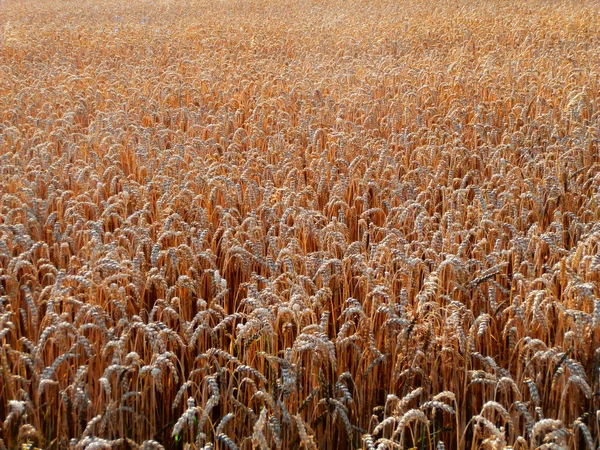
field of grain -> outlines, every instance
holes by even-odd
[[[596,449],[600,444],[600,5],[594,1],[487,1],[226,0],[142,1],[0,0],[0,448],[81,449],[478,449]]]

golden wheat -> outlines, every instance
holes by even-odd
[[[246,449],[445,448],[596,448],[600,443],[600,128],[599,43],[600,11],[594,1],[465,2],[266,0],[97,2],[2,0],[0,36],[0,448]]]

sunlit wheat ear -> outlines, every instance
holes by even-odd
[[[474,426],[479,426],[489,433],[495,438],[500,439],[505,439],[504,431],[500,429],[488,419],[480,415],[477,415],[473,417]]]
[[[188,398],[187,407],[183,415],[179,418],[177,422],[173,428],[172,435],[177,436],[186,428],[191,428],[194,424],[197,414],[203,413],[202,408],[196,406],[193,398]]]
[[[454,408],[453,407],[442,402],[433,400],[434,401],[429,401],[422,404],[420,407],[423,410],[430,408],[432,408],[434,415],[437,410],[443,411],[449,414],[454,414],[455,412]]]
[[[152,440],[146,440],[141,444],[140,449],[147,450],[163,450],[164,448],[161,444],[156,441]]]
[[[200,438],[204,427],[209,418],[213,408],[215,408],[219,403],[221,399],[220,393],[219,386],[216,379],[212,376],[206,378],[206,380],[210,394],[209,398],[203,409],[200,419],[198,421],[198,435],[196,439]]]
[[[271,416],[269,419],[268,425],[274,439],[276,448],[281,448],[283,444],[282,437],[283,429],[280,423],[276,416]]]
[[[502,418],[505,421],[512,425],[512,419],[510,415],[506,409],[500,403],[493,401],[487,401],[483,406],[479,415],[483,415],[488,410],[497,412]]]
[[[564,429],[564,425],[561,421],[550,419],[545,419],[537,422],[534,426],[532,432],[532,438],[533,442],[538,442],[539,439],[552,432],[558,430]]]
[[[315,450],[317,447],[314,441],[313,436],[308,434],[307,426],[301,417],[297,415],[298,416],[294,416],[300,439],[302,445],[309,449]]]
[[[222,434],[217,434],[216,439],[220,442],[222,442],[225,446],[231,450],[237,450],[238,446],[234,443],[232,439],[230,438],[225,434],[221,433]],[[203,448],[206,448],[210,446],[210,448],[212,448],[212,444],[208,444]]]
[[[587,427],[579,417],[573,424],[574,430],[579,430],[583,436],[585,442],[588,449],[594,449],[594,440],[588,426]]]
[[[267,408],[263,408],[260,414],[258,419],[255,424],[253,430],[252,440],[254,445],[258,447],[262,450],[268,449],[269,447],[266,440],[264,432],[267,421]]]

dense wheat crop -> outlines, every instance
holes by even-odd
[[[495,448],[596,449],[600,432],[600,8],[596,2],[412,1],[262,0],[116,1],[2,0],[0,9],[0,450],[29,443],[38,448],[251,449],[456,449]]]

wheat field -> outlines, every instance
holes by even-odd
[[[0,9],[0,449],[420,449],[598,449],[600,438],[600,5],[594,1],[400,0],[171,0],[141,1],[1,0]]]

